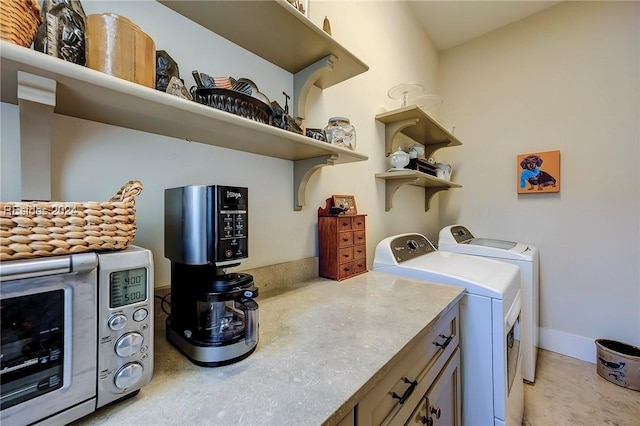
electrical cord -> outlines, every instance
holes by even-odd
[[[170,309],[171,305],[171,303],[170,298],[171,294],[170,292],[163,296],[155,295],[154,297],[160,300],[160,306],[163,313],[167,315],[171,315]],[[169,307],[169,311],[164,307],[168,306]],[[169,300],[166,299],[169,298]]]

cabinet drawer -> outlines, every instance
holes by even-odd
[[[362,231],[354,231],[353,234],[353,240],[354,244],[365,244],[366,240],[365,235],[366,235],[364,230],[360,230]]]
[[[366,259],[360,259],[349,262],[338,264],[338,280],[346,279],[354,275],[360,274],[366,272]]]
[[[338,280],[346,279],[347,278],[355,274],[355,269],[354,262],[347,262],[349,263],[344,263],[339,265],[338,268]]]
[[[352,219],[352,229],[357,230],[364,230],[365,228],[365,220],[364,216],[358,216]]]
[[[354,238],[353,232],[339,232],[338,235],[338,247],[342,247],[351,246],[353,245]]]
[[[448,311],[424,337],[418,341],[394,367],[365,396],[357,405],[357,420],[359,425],[386,424],[404,424],[408,419],[439,373],[459,343],[458,314],[458,304]]]
[[[359,274],[365,272],[366,272],[366,260],[367,259],[363,258],[362,259],[354,260],[353,264],[354,274]]]
[[[352,247],[347,247],[343,248],[339,248],[339,258],[338,262],[341,263],[345,263],[354,260],[354,248]]]
[[[339,232],[340,231],[352,230],[352,218],[350,217],[340,217],[338,220],[337,228]]]
[[[357,259],[362,259],[366,258],[366,246],[364,245],[356,245],[353,249],[353,256],[354,260]]]

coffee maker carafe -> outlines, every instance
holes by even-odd
[[[258,305],[253,299],[259,294],[251,275],[244,273],[227,273],[227,268],[240,265],[240,261],[248,257],[248,189],[242,187],[191,185],[165,190],[165,257],[171,260],[171,313],[166,322],[166,338],[195,364],[209,367],[229,364],[245,358],[255,350],[258,342]]]

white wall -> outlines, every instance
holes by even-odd
[[[440,197],[441,224],[464,223],[477,235],[527,242],[539,247],[541,255],[540,322],[542,347],[591,361],[595,360],[594,338],[607,337],[640,346],[640,176],[638,171],[640,131],[639,40],[640,2],[566,2],[441,54],[439,72],[441,94],[446,98],[440,114],[448,125],[456,125],[456,134],[463,142],[462,147],[438,151],[439,158],[454,165],[454,179],[465,187]],[[561,150],[561,191],[556,194],[516,195],[516,154],[549,150]]]
[[[424,213],[424,191],[420,188],[404,188],[397,193],[392,212],[384,212],[384,184],[373,176],[387,168],[384,152],[384,126],[373,119],[376,114],[400,105],[385,96],[390,87],[408,81],[420,82],[431,91],[436,89],[437,53],[404,2],[335,2],[313,1],[310,18],[321,27],[325,14],[330,18],[334,38],[370,66],[371,71],[322,91],[316,88],[308,102],[308,127],[323,127],[331,116],[348,116],[357,129],[357,150],[369,156],[369,161],[324,168],[312,176],[307,187],[307,204],[301,212],[293,212],[293,162],[173,139],[62,116],[55,116],[53,132],[53,198],[60,201],[107,200],[129,179],[140,179],[146,188],[136,200],[138,229],[134,243],[152,249],[156,263],[156,287],[169,285],[169,261],[164,258],[163,226],[164,214],[163,196],[165,188],[189,184],[230,184],[249,187],[249,259],[240,266],[244,269],[317,256],[317,210],[331,194],[354,194],[359,212],[367,214],[368,261],[371,266],[375,244],[386,235],[399,232],[419,231],[435,238],[438,229],[437,200],[433,200],[430,212]],[[292,94],[293,75],[234,45],[153,1],[84,1],[82,3],[87,14],[109,12],[118,13],[131,19],[153,38],[157,49],[165,50],[178,62],[181,76],[189,86],[194,84],[190,72],[195,69],[216,76],[246,77],[252,79],[269,98],[283,103],[282,91]],[[16,106],[3,104],[0,110],[2,125],[1,143],[2,179],[0,198],[9,201],[16,192],[15,165],[19,160],[18,115]]]

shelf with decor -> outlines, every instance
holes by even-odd
[[[242,1],[156,0],[167,7],[232,42],[293,74],[294,80],[293,115],[305,117],[305,105],[310,88],[314,85],[322,89],[327,88],[365,72],[369,69],[367,65],[320,28],[285,0]]]
[[[413,105],[389,111],[376,115],[376,120],[385,124],[385,143],[386,155],[389,155],[400,142],[399,133],[425,146],[425,158],[430,157],[434,152],[441,148],[463,145],[457,138],[443,127],[433,118],[427,114],[424,110],[417,106]]]
[[[23,178],[23,199],[48,199],[46,192],[50,193],[50,173],[50,149],[51,125],[54,113],[155,134],[256,154],[294,161],[294,210],[301,210],[305,203],[306,184],[315,171],[324,166],[368,160],[366,155],[290,132],[174,96],[0,40],[0,75],[1,101],[19,106]],[[30,187],[29,179],[35,182]]]
[[[463,145],[456,137],[444,128],[421,108],[415,105],[404,107],[376,115],[376,120],[385,124],[385,152],[388,157],[395,147],[402,145],[402,135],[414,142],[420,143],[425,146],[424,158],[429,158],[434,152],[441,148]],[[394,195],[401,186],[409,184],[425,188],[425,211],[429,210],[430,200],[437,192],[451,188],[461,188],[462,186],[448,180],[443,179],[415,170],[407,169],[375,174],[376,178],[385,180],[385,210],[389,211],[392,207],[392,200]],[[408,146],[402,148],[407,150]]]

